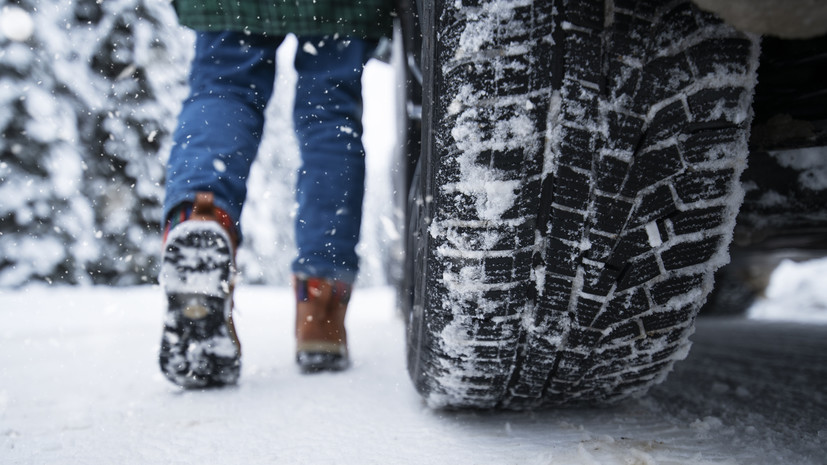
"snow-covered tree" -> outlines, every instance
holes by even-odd
[[[24,0],[2,6],[0,26],[0,155],[0,285],[15,286],[33,280],[72,283],[134,283],[153,280],[160,243],[158,232],[163,173],[162,159],[184,87],[183,82],[191,40],[185,31],[175,26],[175,17],[168,3],[148,0],[85,0],[44,2]],[[20,22],[32,24],[28,35]]]
[[[72,35],[96,44],[87,59],[93,85],[104,101],[88,105],[89,114],[81,116],[79,121],[86,143],[88,165],[83,193],[93,206],[102,259],[88,264],[87,268],[96,282],[129,283],[152,281],[156,278],[156,265],[161,247],[159,233],[163,193],[163,155],[168,152],[169,136],[174,127],[186,69],[185,58],[191,43],[184,30],[177,27],[169,5],[158,1],[132,0],[97,2],[93,0],[79,0],[77,5],[89,18],[88,25],[98,20],[96,28],[77,27]]]

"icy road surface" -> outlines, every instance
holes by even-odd
[[[449,412],[428,410],[413,390],[405,370],[403,324],[394,311],[394,292],[389,288],[357,290],[348,319],[354,367],[345,373],[301,376],[292,362],[292,295],[289,290],[242,287],[237,294],[237,324],[245,352],[242,380],[237,388],[184,393],[167,382],[158,372],[156,354],[160,338],[163,297],[159,288],[32,288],[22,291],[0,291],[0,464],[10,464],[344,464],[824,464],[827,460],[827,325],[806,325],[744,320],[705,320],[699,324],[693,349],[668,380],[644,398],[603,410],[553,410],[530,413]]]

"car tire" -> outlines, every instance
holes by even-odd
[[[420,5],[422,32],[422,149],[413,178],[407,209],[406,300],[408,369],[415,386],[431,407],[529,409],[545,406],[610,403],[642,392],[665,378],[675,362],[686,356],[696,314],[713,285],[713,272],[725,262],[742,193],[738,180],[745,166],[758,52],[758,37],[740,33],[686,1],[432,1]]]

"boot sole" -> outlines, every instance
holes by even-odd
[[[194,221],[181,224],[171,232],[164,250],[161,277],[167,296],[167,312],[162,336],[159,363],[163,374],[173,383],[187,389],[224,386],[235,384],[240,376],[240,346],[232,324],[232,289],[233,261],[229,237],[218,224]]]

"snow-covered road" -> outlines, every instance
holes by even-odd
[[[167,382],[157,370],[156,351],[160,336],[163,297],[159,288],[31,288],[21,291],[0,290],[0,464],[133,464],[188,463],[215,464],[602,464],[827,464],[827,325],[805,325],[745,320],[705,320],[700,322],[689,359],[679,364],[668,380],[645,397],[609,409],[544,411],[529,413],[446,412],[428,410],[414,391],[405,371],[403,324],[394,311],[394,292],[389,288],[361,289],[354,296],[348,322],[354,368],[341,374],[299,375],[291,359],[292,296],[290,290],[241,287],[237,295],[238,325],[244,352],[243,379],[237,388],[182,393]]]

